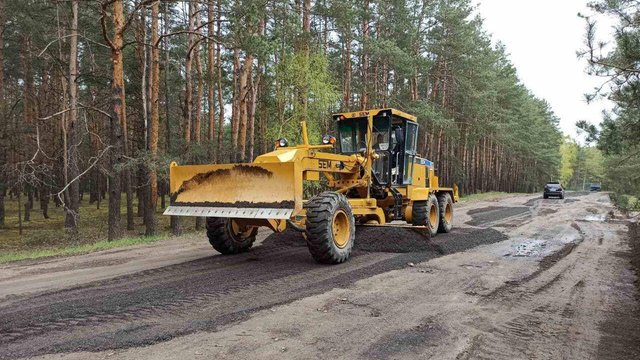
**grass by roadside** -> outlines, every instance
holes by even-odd
[[[15,252],[0,253],[0,264],[23,260],[29,260],[50,257],[83,254],[104,250],[151,243],[165,239],[165,236],[155,236],[151,237],[143,237],[125,238],[109,242],[105,240],[89,244],[85,244],[72,246],[53,248],[49,249],[27,250]]]
[[[88,253],[103,250],[135,245],[149,243],[171,238],[169,217],[161,215],[164,209],[158,208],[156,213],[158,221],[158,236],[152,237],[144,237],[145,228],[142,217],[136,215],[134,219],[134,229],[126,230],[126,204],[124,196],[122,197],[121,225],[124,231],[122,239],[110,242],[106,240],[108,227],[108,202],[104,199],[100,207],[85,200],[81,202],[80,209],[79,235],[71,239],[64,226],[64,210],[51,203],[49,209],[50,219],[45,219],[40,208],[39,202],[35,200],[30,221],[22,223],[22,234],[19,233],[17,199],[6,198],[6,215],[5,226],[0,228],[0,264],[14,261]],[[194,231],[195,220],[184,220],[183,227],[185,232]],[[137,202],[134,198],[134,209],[137,209]]]
[[[616,207],[622,211],[623,213],[627,213],[632,211],[636,211],[640,210],[640,199],[634,196],[615,193],[610,193],[610,197]]]

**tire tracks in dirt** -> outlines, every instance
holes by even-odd
[[[595,282],[597,271],[608,271],[611,264],[606,251],[594,251],[596,247],[603,247],[602,242],[604,227],[598,223],[579,223],[574,222],[570,225],[579,232],[579,237],[541,260],[535,271],[519,280],[507,282],[481,298],[478,304],[489,312],[497,315],[493,318],[480,317],[469,320],[468,325],[480,330],[471,340],[467,347],[458,354],[458,359],[569,358],[586,358],[597,352],[600,341],[600,332],[593,329],[598,327],[600,316],[596,309],[603,305],[594,302],[601,290],[601,285]],[[626,328],[626,334],[634,330]],[[632,358],[625,356],[617,358]]]

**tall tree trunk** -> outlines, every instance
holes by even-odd
[[[221,55],[222,55],[220,42],[216,43],[216,61],[217,81],[218,103],[219,114],[218,115],[218,129],[217,150],[216,161],[218,162],[222,161],[223,153],[222,155],[223,142],[224,120],[225,114],[222,81],[222,64]],[[217,0],[217,10],[218,12],[216,30],[217,37],[220,38],[222,34],[221,25],[221,0]]]
[[[204,89],[204,80],[203,71],[200,54],[200,40],[196,40],[193,52],[193,57],[195,61],[197,78],[196,89],[196,96],[194,102],[195,121],[194,124],[194,140],[197,144],[201,144],[202,112],[202,101]],[[196,7],[195,15],[195,29],[198,34],[202,30],[199,30],[201,22],[200,19],[200,13]]]
[[[23,106],[23,124],[28,126],[30,125],[34,125],[35,98],[34,89],[34,80],[31,49],[31,35],[27,35],[24,41],[24,45],[22,50],[23,72],[24,79]],[[23,191],[27,194],[28,198],[24,205],[24,221],[30,221],[30,213],[32,208],[33,198],[31,186],[27,184],[22,186],[21,192]]]
[[[207,72],[208,80],[207,78],[208,92],[207,96],[208,106],[208,140],[210,143],[211,154],[210,155],[210,160],[215,161],[214,143],[215,141],[215,124],[216,120],[215,115],[215,76],[214,72],[215,62],[215,44],[211,39],[207,39]],[[207,34],[211,37],[214,33],[214,20],[215,16],[214,1],[212,0],[208,0],[207,15],[208,22],[207,27]]]
[[[147,167],[148,177],[148,192],[146,204],[147,208],[145,212],[146,217],[145,222],[146,226],[145,231],[145,235],[152,236],[156,234],[157,230],[157,221],[155,212],[157,207],[158,194],[157,179],[157,175],[155,169],[155,165],[158,149],[159,113],[159,100],[160,62],[159,35],[159,2],[153,2],[151,12],[151,42],[152,46],[151,53],[151,64],[149,80],[150,93],[150,114],[148,150],[151,157],[151,163]]]
[[[254,158],[255,141],[256,113],[258,97],[260,93],[261,85],[261,79],[263,72],[264,62],[262,58],[259,58],[257,72],[255,79],[253,77],[250,85],[251,89],[251,98],[249,108],[249,127],[248,131],[249,133],[248,161],[252,162]],[[261,19],[259,26],[259,32],[260,36],[264,36],[266,23],[264,19]]]
[[[147,81],[149,56],[147,46],[147,32],[146,7],[142,6],[137,23],[138,27],[135,37],[137,42],[136,49],[139,65],[141,82],[140,90],[141,116],[140,118],[141,122],[136,128],[138,135],[138,150],[148,150],[148,128],[149,124],[148,107],[148,95]],[[143,218],[143,224],[146,224],[146,218],[145,214],[147,207],[148,196],[147,191],[148,174],[145,164],[140,164],[137,169],[136,186],[136,196],[138,199],[137,216]]]
[[[196,90],[196,95],[194,103],[195,118],[194,131],[194,140],[197,144],[201,144],[202,112],[202,102],[204,90],[204,82],[203,69],[200,54],[200,41],[199,39],[194,43],[193,56],[195,61],[197,77]],[[200,31],[201,23],[200,18],[201,16],[196,4],[196,8],[194,12],[194,28],[197,33],[200,34],[201,30]],[[204,228],[205,221],[205,217],[196,217],[195,224],[195,229],[200,230]],[[200,158],[198,161],[202,161]]]
[[[362,83],[361,106],[361,110],[366,110],[369,105],[368,87],[369,77],[369,67],[368,44],[370,26],[369,25],[369,0],[364,0],[362,29],[363,33],[362,46]]]
[[[309,71],[310,65],[311,27],[311,0],[304,0],[302,11],[302,22],[303,42],[301,51],[304,58],[305,67],[306,67],[305,71]],[[301,120],[305,121],[308,120],[308,113],[309,79],[306,79],[299,90],[298,99],[301,115]]]
[[[238,147],[239,125],[240,117],[239,113],[240,105],[239,77],[240,65],[240,53],[238,49],[234,47],[233,54],[233,70],[232,77],[233,75],[232,88],[233,90],[232,103],[231,130],[232,130],[231,143],[231,150],[232,152],[230,157],[232,162],[235,162],[238,158]]]
[[[191,136],[192,128],[191,130],[192,105],[193,101],[192,96],[192,61],[194,42],[194,37],[193,33],[195,25],[194,26],[195,14],[195,4],[194,0],[189,0],[189,9],[188,32],[189,30],[187,45],[187,52],[185,62],[185,91],[183,111],[183,140],[187,149],[191,140]]]
[[[112,6],[113,38],[109,39],[112,55],[113,72],[112,75],[112,93],[113,111],[110,121],[110,145],[112,148],[110,152],[109,195],[109,221],[108,240],[119,239],[122,235],[122,231],[120,222],[121,186],[121,174],[114,170],[123,163],[123,152],[126,153],[126,109],[124,79],[123,47],[124,39],[124,17],[123,0],[115,0]],[[103,23],[104,36],[108,39],[106,32],[106,27]],[[103,16],[106,16],[106,9],[103,9]]]
[[[170,60],[169,37],[164,37],[164,44],[165,57],[164,70],[164,85],[165,115],[166,149],[167,153],[170,153],[172,149],[172,144],[170,116],[170,97],[169,78]],[[166,1],[164,11],[164,33],[169,33],[169,23],[170,3]]]
[[[242,162],[246,161],[247,130],[249,113],[249,107],[248,102],[249,98],[250,86],[249,82],[252,76],[253,61],[253,57],[251,54],[247,54],[245,58],[243,67],[241,71],[239,80],[240,98],[238,104],[239,108],[238,143],[239,147],[238,152],[238,161]]]
[[[352,67],[351,54],[351,41],[350,34],[347,33],[343,35],[345,38],[343,46],[344,54],[343,56],[344,68],[343,100],[342,109],[344,111],[350,110],[351,88]]]
[[[79,158],[78,99],[78,86],[77,82],[78,74],[78,0],[73,0],[71,4],[72,10],[72,15],[70,39],[69,66],[69,91],[70,109],[68,121],[68,134],[69,140],[67,141],[68,147],[67,153],[68,159],[68,181],[72,181],[68,188],[68,192],[67,197],[70,203],[66,204],[65,225],[74,236],[77,235],[78,230],[79,210],[79,179],[77,179],[79,172],[78,164]]]
[[[7,154],[8,150],[6,144],[8,139],[6,134],[7,128],[7,120],[5,117],[6,111],[5,113],[6,106],[4,96],[4,44],[5,14],[5,0],[0,0],[0,143],[0,160],[3,164],[7,162]],[[5,222],[5,205],[6,183],[5,175],[0,172],[0,227],[4,226]]]
[[[112,18],[114,29],[113,41],[112,42],[117,51],[113,60],[114,66],[113,82],[117,92],[119,108],[118,118],[120,125],[120,132],[123,156],[119,159],[122,164],[125,160],[125,158],[131,156],[129,147],[128,128],[126,105],[126,98],[124,78],[124,69],[123,54],[125,25],[124,8],[123,0],[113,0],[113,13]],[[125,167],[123,174],[125,185],[127,230],[134,230],[133,190],[131,169]],[[116,96],[115,90],[113,95]]]

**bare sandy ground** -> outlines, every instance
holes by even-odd
[[[243,258],[212,256],[208,243],[193,235],[147,246],[0,267],[0,320],[0,358],[26,357],[83,359],[286,358],[300,359],[323,358],[403,359],[408,358],[466,359],[541,359],[640,358],[640,327],[635,272],[631,265],[628,223],[613,209],[606,194],[576,194],[564,200],[544,200],[536,196],[513,196],[494,201],[466,203],[457,208],[455,233],[435,237],[432,248],[410,245],[401,250],[366,245],[383,234],[360,235],[361,249],[345,266],[325,267],[311,263],[302,244],[283,246],[266,232],[259,235],[263,244]],[[406,232],[396,241],[413,241]]]

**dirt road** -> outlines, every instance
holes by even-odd
[[[530,359],[640,358],[640,314],[636,274],[630,259],[640,256],[640,239],[630,240],[630,224],[614,211],[605,194],[574,194],[563,200],[544,200],[537,196],[513,196],[494,201],[469,202],[456,207],[456,230],[427,243],[410,231],[359,229],[354,257],[342,266],[322,266],[314,263],[297,233],[276,236],[261,232],[259,245],[247,254],[227,258],[214,253],[202,237],[187,236],[153,245],[72,257],[0,266],[0,360],[27,357],[86,359],[285,358],[357,358]]]

